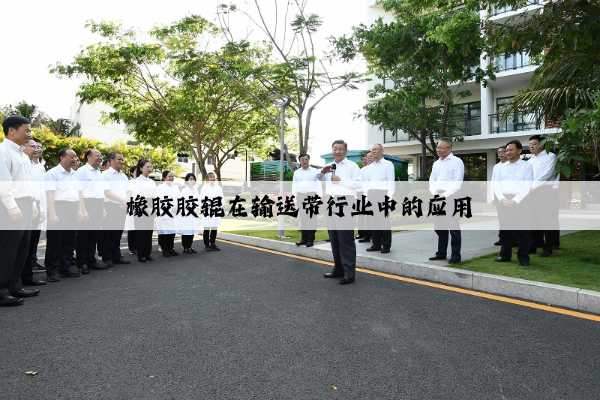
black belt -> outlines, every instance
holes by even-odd
[[[503,192],[503,195],[506,199],[511,200],[515,197],[516,197],[516,194],[507,194],[509,193],[505,194]]]
[[[54,203],[57,204],[63,204],[67,206],[76,206],[78,203],[75,201],[59,200],[55,200]]]
[[[31,196],[27,196],[23,197],[16,197],[15,200],[18,200],[27,201],[31,203],[33,203],[35,201],[35,197]]]

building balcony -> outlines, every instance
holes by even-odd
[[[540,130],[542,125],[542,120],[538,113],[528,113],[519,112],[512,114],[514,115],[501,122],[500,114],[493,114],[489,115],[490,123],[490,134],[497,134],[526,131]]]
[[[458,130],[447,136],[453,137],[460,136],[467,137],[481,135],[481,116],[475,116],[473,117],[457,119],[458,126]],[[383,140],[384,144],[389,143],[402,143],[417,140],[410,137],[406,132],[400,131],[395,132],[387,130],[384,130],[383,135]],[[434,135],[434,139],[438,139],[438,135]]]
[[[496,58],[495,64],[499,66],[499,72],[518,69],[534,65],[536,65],[535,61],[526,53],[518,53],[513,55],[502,55]]]
[[[510,6],[506,6],[504,7],[493,7],[490,14],[493,16],[495,16],[518,10]],[[526,3],[525,7],[533,5],[541,4],[543,2],[540,0],[530,0]]]

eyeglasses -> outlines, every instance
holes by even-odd
[[[437,147],[435,148],[441,150],[451,148],[449,147]]]

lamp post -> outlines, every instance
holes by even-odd
[[[246,148],[240,148],[240,150],[244,150],[245,152],[245,179],[243,187],[243,191],[246,192],[248,191],[248,149]]]
[[[281,114],[281,118],[279,126],[280,130],[279,134],[280,138],[280,188],[279,193],[283,198],[284,192],[284,165],[285,167],[284,158],[284,150],[285,145],[284,141],[285,125],[285,111],[286,107],[290,104],[291,98],[286,96],[280,95],[272,95],[271,99],[278,110]],[[284,238],[284,216],[279,214],[278,219],[278,238]]]

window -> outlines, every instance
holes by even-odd
[[[481,135],[481,102],[474,102],[456,105],[455,106],[459,113],[457,121],[461,131],[451,136],[458,136],[463,135],[468,136]]]
[[[497,113],[490,115],[491,133],[500,133],[533,130],[539,129],[540,123],[540,119],[538,115],[533,113],[515,112],[513,113],[512,117],[507,118],[505,121],[501,121],[500,115],[498,114],[500,109],[512,99],[512,96],[508,97],[500,98],[496,99],[496,107]]]

